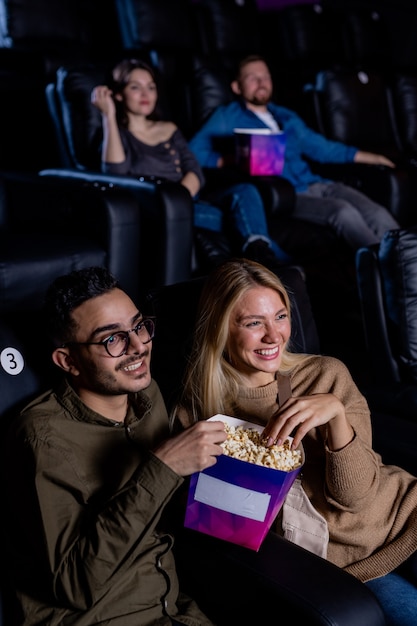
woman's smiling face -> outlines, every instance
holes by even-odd
[[[276,373],[280,366],[283,351],[290,337],[291,329],[286,307],[278,292],[268,287],[255,286],[245,293],[232,310],[229,323],[229,335],[226,348],[230,363],[241,373],[248,385],[252,387],[266,385],[274,379]]]

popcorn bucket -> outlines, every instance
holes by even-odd
[[[244,171],[253,176],[261,176],[282,175],[284,165],[286,142],[286,134],[282,131],[275,132],[265,128],[258,128],[248,129],[236,128],[234,131],[235,140],[236,162],[239,167]]]
[[[286,496],[304,463],[304,450],[300,445],[301,465],[291,471],[282,471],[224,455],[219,456],[215,465],[191,476],[184,525],[189,528],[258,551],[265,537],[284,502]],[[262,432],[262,426],[228,416],[218,414],[209,419],[225,422],[231,426],[253,429]]]

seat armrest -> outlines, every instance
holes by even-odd
[[[240,183],[250,183],[257,187],[263,201],[267,217],[272,217],[287,216],[291,214],[294,208],[295,202],[295,191],[293,185],[287,180],[280,176],[252,176],[233,166],[221,168],[203,168],[206,183],[204,189],[208,193],[212,190]]]
[[[267,218],[276,218],[287,217],[292,214],[295,204],[295,190],[292,184],[286,179],[280,176],[251,176],[248,181],[256,186],[262,198],[266,213]]]
[[[177,537],[175,553],[182,588],[193,597],[218,626],[234,624],[270,624],[279,622],[279,616],[290,615],[295,624],[347,626],[362,624],[369,626],[383,626],[386,622],[380,606],[372,592],[361,582],[336,566],[271,532],[267,536],[258,552],[190,530],[184,529]]]
[[[412,184],[413,174],[408,169],[399,167],[394,169],[387,166],[352,162],[340,164],[310,162],[313,171],[326,178],[344,183],[357,189],[387,208],[401,225],[405,226],[415,223],[414,214],[414,208],[411,204]]]

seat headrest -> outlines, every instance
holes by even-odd
[[[218,106],[228,104],[234,99],[230,84],[233,77],[223,66],[218,63],[209,61],[198,56],[193,57],[193,73],[192,77],[193,105],[195,131],[198,130]]]

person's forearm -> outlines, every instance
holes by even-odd
[[[328,422],[327,429],[327,444],[330,450],[335,451],[341,450],[343,448],[351,442],[354,436],[354,432],[352,427],[345,416],[337,416]]]
[[[116,119],[103,116],[103,135],[102,156],[102,160],[107,163],[122,163],[126,158],[125,153],[121,139],[119,130]]]
[[[359,150],[355,153],[354,161],[358,163],[363,163],[379,165],[384,165],[390,167],[395,167],[395,164],[389,159],[383,155],[365,151]]]

